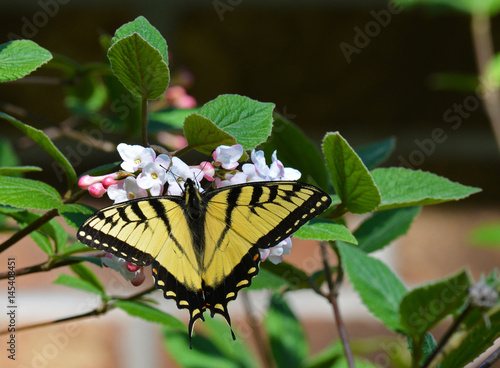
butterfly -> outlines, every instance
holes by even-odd
[[[140,266],[151,265],[156,287],[162,290],[165,298],[175,300],[178,308],[189,310],[188,332],[190,341],[196,319],[204,320],[204,312],[208,309],[212,317],[216,314],[222,315],[231,329],[231,322],[227,308],[228,302],[235,299],[240,289],[250,286],[252,278],[259,273],[260,254],[258,250],[273,247],[288,237],[308,221],[323,212],[331,203],[330,197],[320,189],[308,184],[290,181],[254,182],[235,185],[200,193],[195,182],[187,178],[182,196],[161,196],[136,199],[116,204],[98,211],[87,219],[80,228],[77,235],[79,241],[91,247],[103,250]]]

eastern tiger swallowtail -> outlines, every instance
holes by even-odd
[[[239,289],[250,286],[252,278],[258,274],[260,259],[259,248],[270,248],[285,239],[312,218],[323,212],[331,203],[330,197],[320,189],[304,183],[286,181],[256,182],[229,186],[200,194],[193,180],[187,179],[182,196],[165,196],[142,198],[120,203],[100,210],[87,219],[77,232],[78,239],[86,245],[108,252],[140,266],[151,265],[156,287],[162,290],[165,298],[175,300],[178,308],[188,309],[190,318],[188,330],[191,339],[194,323],[198,318],[204,320],[203,313],[209,308],[212,318],[215,313],[221,314],[230,326],[230,317],[227,310],[227,302],[236,299]]]

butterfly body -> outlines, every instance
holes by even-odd
[[[87,219],[78,232],[78,239],[86,245],[103,250],[141,266],[151,265],[156,287],[162,290],[165,298],[175,300],[178,308],[188,309],[190,315],[189,332],[191,336],[195,320],[203,318],[204,310],[209,309],[211,315],[222,314],[230,326],[230,318],[227,309],[228,302],[235,299],[239,290],[250,285],[252,278],[258,274],[260,259],[259,249],[269,248],[281,242],[309,220],[325,210],[331,201],[328,195],[314,186],[296,182],[260,182],[241,184],[217,189],[201,194],[194,182],[188,178],[182,196],[166,196],[142,198],[121,203],[102,209]]]

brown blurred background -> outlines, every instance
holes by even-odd
[[[0,6],[0,43],[8,42],[10,34],[24,35],[52,52],[65,54],[81,63],[99,61],[102,57],[98,39],[101,33],[112,34],[121,25],[143,15],[162,33],[168,44],[174,66],[187,68],[195,75],[195,82],[189,92],[202,104],[224,93],[237,93],[262,101],[271,102],[319,144],[326,131],[338,131],[355,147],[392,136],[396,138],[396,148],[387,165],[406,166],[433,172],[464,184],[483,188],[483,192],[461,202],[424,209],[407,235],[382,254],[409,286],[430,281],[468,267],[476,278],[498,266],[500,251],[471,248],[467,240],[467,232],[477,224],[500,219],[498,181],[499,151],[482,106],[473,110],[457,129],[444,115],[474,93],[436,90],[437,73],[477,73],[472,46],[469,17],[458,13],[405,10],[391,16],[358,51],[346,57],[340,45],[356,47],[356,35],[375,19],[373,14],[387,9],[387,2],[381,1],[210,1],[82,1],[76,0],[42,1],[4,1]],[[153,358],[143,358],[153,367],[167,366],[156,328],[114,311],[109,315],[79,326],[83,329],[55,353],[44,351],[64,326],[47,327],[18,334],[19,365],[35,366],[37,354],[41,354],[40,367],[130,367],[135,357],[145,351],[156,354]],[[86,295],[56,286],[47,287],[61,270],[41,276],[18,277],[19,293],[25,313],[19,316],[20,325],[72,315],[72,310],[84,302]],[[18,84],[2,84],[0,88],[0,101],[17,105],[56,123],[69,115],[63,106],[63,94],[59,86],[30,86]],[[309,295],[295,299],[292,305],[304,321],[314,353],[327,346],[336,334],[328,305],[317,306],[317,299]],[[364,337],[387,333],[380,324],[359,307],[360,302],[346,289],[345,309],[352,337]],[[8,251],[18,259],[17,268],[42,262],[45,256],[26,240]],[[25,150],[17,149],[23,164],[43,166],[47,175],[52,175],[49,157],[32,147]],[[297,242],[290,260],[299,265],[316,245]],[[76,168],[79,175],[91,167],[118,159],[118,155],[101,155],[102,162],[89,161]],[[0,121],[1,131],[18,148],[20,133]],[[430,144],[434,129],[442,129],[446,137],[443,142]],[[498,39],[500,23],[493,21],[493,34]],[[0,271],[5,269],[7,254],[0,256]],[[31,178],[52,181],[40,172]],[[0,354],[0,365],[4,366],[6,352]],[[168,301],[167,311],[178,314]],[[124,284],[125,294],[136,292]],[[111,277],[106,272],[98,271],[105,277]],[[0,322],[6,317],[0,311]],[[29,27],[27,22],[41,26]]]

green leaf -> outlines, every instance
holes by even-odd
[[[15,167],[20,165],[20,162],[9,140],[0,137],[0,167],[3,168]]]
[[[325,241],[341,240],[350,243],[357,244],[357,240],[351,233],[346,226],[334,222],[326,219],[312,219],[293,234],[293,236],[302,239],[307,239]]]
[[[165,40],[157,30],[143,17],[139,17],[132,22],[126,24],[117,30],[112,40],[113,44],[108,51],[108,57],[110,61],[113,72],[128,90],[133,94],[141,98],[145,97],[150,100],[157,98],[165,92],[170,80],[168,64],[167,46]]]
[[[92,117],[101,110],[108,100],[108,91],[102,80],[101,76],[96,73],[84,72],[82,71],[74,78],[77,79],[77,83],[71,85],[66,88],[66,92],[65,105],[74,115],[86,117]],[[113,103],[113,110],[115,107],[116,102]]]
[[[147,321],[158,323],[172,328],[185,330],[186,326],[180,321],[176,318],[171,315],[166,313],[151,306],[137,301],[129,300],[118,300],[113,304],[117,307],[123,310],[132,316],[141,318]]]
[[[163,131],[167,129],[182,129],[184,125],[184,122],[188,115],[198,112],[198,109],[167,109],[165,110],[157,111],[149,113],[149,118],[148,131],[152,132],[156,132]]]
[[[226,322],[221,322],[221,319],[207,318],[203,325],[206,327],[206,337],[216,346],[219,351],[223,352],[227,360],[238,364],[239,367],[260,367],[256,359],[253,351],[249,349],[248,345],[244,339],[240,338],[233,340]]]
[[[470,283],[469,275],[464,270],[458,274],[442,280],[415,288],[405,295],[401,302],[399,310],[401,318],[401,324],[406,332],[416,339],[422,339],[428,331],[447,316],[454,313],[463,306],[467,299],[467,294]]]
[[[0,82],[13,81],[24,77],[52,59],[51,53],[47,50],[39,46],[35,42],[28,40],[14,40],[0,45]]]
[[[395,138],[390,138],[384,140],[365,145],[355,149],[356,153],[362,161],[365,166],[370,170],[371,170],[378,166],[387,160],[390,155],[393,151],[395,146]]]
[[[445,357],[441,363],[440,368],[450,368],[463,367],[475,359],[492,345],[500,336],[500,311],[498,310],[490,315],[489,314],[489,319],[491,326],[487,326],[484,322],[477,325],[471,331],[465,331],[461,334],[455,334],[451,339],[447,347],[453,347],[454,349],[450,351],[445,346]]]
[[[273,103],[264,103],[239,95],[220,95],[215,99],[207,103],[201,107],[198,113],[211,121],[222,130],[236,139],[237,143],[241,144],[245,150],[250,150],[266,140],[271,133],[273,118],[272,113],[275,106]]]
[[[328,133],[325,137],[323,143],[323,151],[327,165],[336,193],[342,201],[342,204],[352,213],[360,214],[370,212],[376,208],[380,202],[380,193],[371,176],[368,170],[354,151],[340,134],[336,133]]]
[[[300,171],[302,175],[301,180],[317,186],[328,192],[330,186],[328,173],[325,166],[323,157],[320,151],[314,142],[309,139],[301,129],[281,115],[275,114],[275,118],[272,129],[272,133],[265,143],[261,145],[261,149],[263,149],[267,157],[271,157],[272,154],[276,149],[278,158],[286,167],[292,167]]]
[[[101,291],[102,294],[105,294],[105,289],[103,285],[93,271],[82,263],[76,263],[70,265],[71,270],[83,280],[88,282]]]
[[[385,168],[372,171],[372,175],[382,195],[382,201],[377,210],[381,210],[420,205],[432,205],[465,198],[480,191],[481,189],[462,185],[431,173],[418,170],[416,171],[404,168]]]
[[[278,367],[300,368],[308,356],[309,348],[308,343],[303,330],[297,319],[283,297],[277,294],[273,294],[271,298],[269,309],[264,319],[264,325],[269,337],[269,341],[272,353]]]
[[[162,59],[165,63],[168,63],[168,55],[167,44],[165,40],[159,31],[153,26],[149,22],[145,17],[139,15],[135,20],[125,24],[118,29],[110,42],[114,43],[123,38],[125,38],[136,33],[138,34],[152,46],[160,52]]]
[[[93,248],[91,248],[79,242],[76,242],[63,249],[63,255],[68,255],[76,253],[87,252],[96,250]],[[102,262],[99,262],[98,266],[101,266]]]
[[[2,176],[0,176],[0,205],[9,205],[14,207],[31,209],[46,210],[60,207],[62,204],[62,200],[58,192],[52,187],[42,182],[28,179]]]
[[[298,268],[286,262],[282,262],[278,264],[274,264],[269,261],[261,263],[261,271],[264,270],[278,277],[283,280],[285,280],[288,287],[288,289],[294,290],[298,289],[309,288],[310,286],[308,282],[309,276],[305,272]]]
[[[103,297],[106,297],[102,290],[93,285],[91,282],[84,280],[80,278],[65,274],[60,274],[54,282],[54,284],[57,284],[66,286],[95,294],[99,295]]]
[[[251,285],[248,290],[259,290],[266,289],[277,290],[282,287],[289,286],[287,280],[267,270],[268,269],[261,268],[258,275],[252,279]]]
[[[471,243],[476,246],[496,248],[500,247],[500,223],[497,222],[493,223],[480,225],[469,232],[468,238]]]
[[[367,253],[370,253],[381,249],[402,235],[406,234],[414,220],[419,213],[421,207],[412,207],[402,208],[378,212],[375,213],[361,224],[354,232],[354,237],[358,240],[359,248]]]
[[[43,149],[60,165],[66,176],[68,183],[68,187],[70,187],[77,182],[76,173],[68,160],[52,142],[48,136],[42,131],[25,124],[6,114],[0,112],[0,117],[6,120],[34,141]]]
[[[209,155],[220,145],[228,145],[230,146],[236,144],[235,138],[228,133],[222,130],[207,118],[198,114],[191,114],[186,119],[184,123],[184,133],[189,146],[204,154]]]
[[[14,167],[0,167],[0,176],[15,176],[23,173],[30,172],[41,172],[42,168],[35,166],[16,166]]]
[[[77,229],[81,226],[86,219],[96,211],[95,209],[89,206],[78,204],[65,204],[58,208],[59,213],[63,218],[67,224]]]
[[[389,328],[395,331],[403,331],[400,321],[399,314],[399,306],[401,301],[406,293],[406,288],[400,279],[383,263],[379,260],[372,258],[356,247],[345,243],[337,244],[340,253],[342,263],[347,274],[356,291],[357,291],[366,307]]]
[[[164,342],[164,346],[167,351],[169,356],[177,363],[177,366],[185,368],[238,368],[255,367],[255,363],[251,364],[241,364],[241,362],[228,359],[227,353],[228,349],[232,349],[235,343],[237,345],[239,340],[227,342],[223,350],[219,349],[217,345],[212,340],[202,335],[195,334],[192,339],[192,343],[193,349],[190,349],[190,343],[185,326],[183,331],[169,327],[163,327]]]

